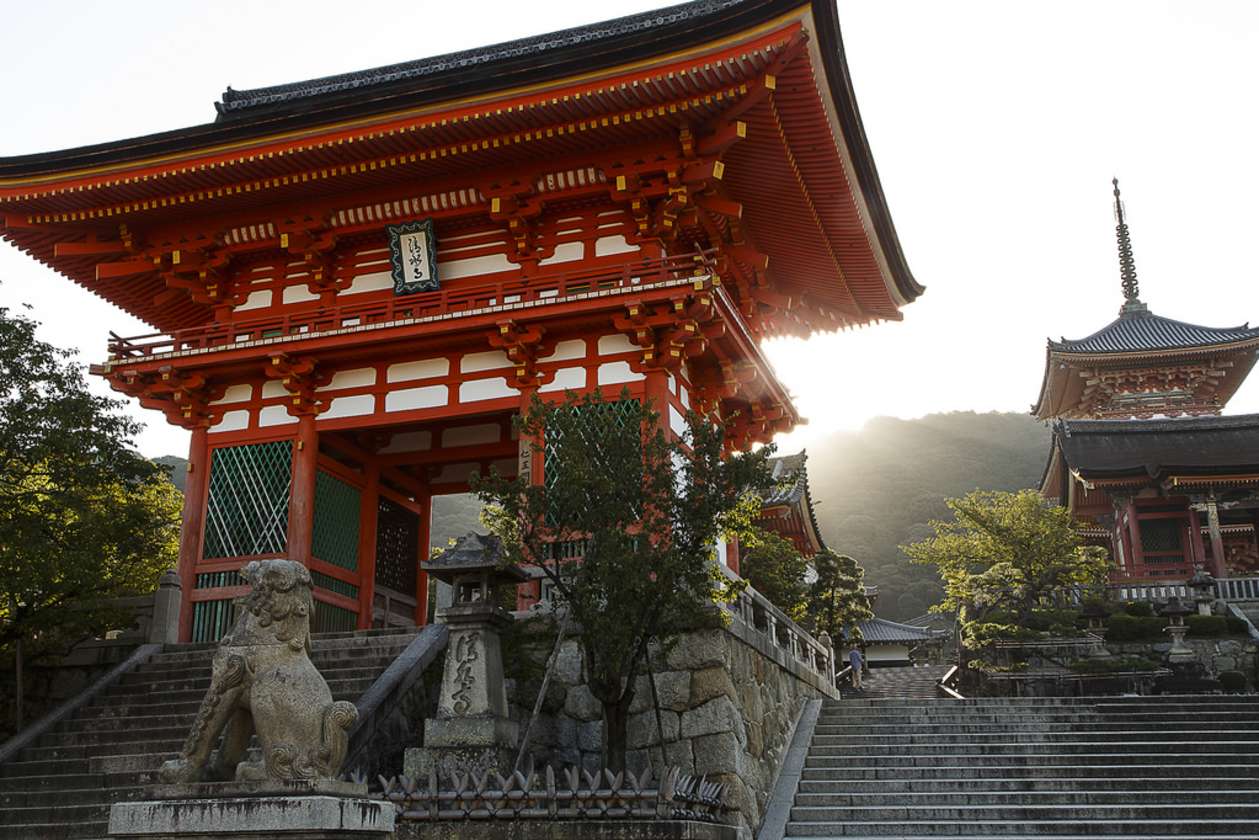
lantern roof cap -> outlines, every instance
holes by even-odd
[[[457,539],[455,543],[432,560],[424,561],[420,567],[444,581],[454,576],[483,571],[493,572],[493,576],[505,581],[522,582],[528,579],[526,574],[515,566],[503,566],[504,553],[501,541],[497,536],[479,534],[473,532]]]

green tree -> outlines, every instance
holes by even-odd
[[[509,562],[538,563],[557,592],[582,645],[588,688],[603,705],[606,761],[613,768],[624,767],[628,715],[638,677],[647,664],[648,645],[654,641],[667,650],[682,632],[725,616],[712,605],[730,601],[739,587],[716,563],[714,544],[746,493],[769,487],[768,446],[755,453],[723,457],[723,430],[692,415],[684,442],[668,442],[653,406],[635,401],[624,390],[617,401],[606,401],[598,393],[577,397],[570,393],[562,403],[548,404],[536,398],[518,423],[521,436],[538,452],[547,452],[545,484],[534,485],[526,475],[509,480],[496,475],[474,482],[474,489],[487,504],[486,519],[504,540]]]
[[[10,652],[20,642],[26,660],[61,652],[83,639],[127,624],[132,617],[108,605],[108,599],[153,591],[161,572],[177,560],[180,496],[161,465],[151,463],[132,449],[132,439],[140,426],[120,413],[121,401],[91,394],[70,353],[36,339],[34,321],[0,307],[0,648]]]
[[[864,587],[864,572],[855,559],[847,555],[839,555],[827,548],[813,557],[816,578],[809,587],[808,613],[815,632],[828,632],[838,646],[847,628],[854,627],[858,622],[871,618],[873,614]]]
[[[1049,605],[1051,596],[1069,586],[1092,586],[1104,582],[1109,567],[1105,549],[1085,545],[1073,518],[1065,508],[1049,505],[1034,489],[1014,492],[975,491],[959,499],[945,500],[954,517],[951,521],[932,521],[935,536],[901,548],[915,563],[935,566],[944,582],[944,598],[933,610],[961,614],[967,622],[985,621],[998,611],[1009,614],[1018,626],[1028,627],[1034,611]]]
[[[740,574],[759,592],[795,621],[800,622],[805,616],[808,587],[805,583],[809,565],[792,542],[772,531],[756,526],[752,526],[738,532],[740,551],[739,562]],[[751,496],[759,509],[760,496]]]

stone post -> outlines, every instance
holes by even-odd
[[[169,568],[162,576],[153,597],[153,613],[148,632],[148,644],[176,644],[179,640],[179,624],[182,589],[178,571]]]
[[[404,756],[404,776],[424,780],[432,769],[444,776],[452,772],[506,771],[512,767],[519,735],[517,723],[509,719],[503,673],[500,632],[512,623],[510,614],[495,605],[493,595],[495,584],[518,584],[525,577],[519,570],[499,568],[502,548],[497,539],[470,533],[435,559],[424,564],[425,570],[453,587],[453,604],[437,611],[436,620],[449,626],[450,631],[436,716],[425,721],[423,747],[406,749]]]
[[[835,681],[835,662],[834,647],[832,638],[827,631],[821,631],[817,638],[820,644],[824,647],[825,651],[826,664],[824,674],[830,684],[834,685]]]

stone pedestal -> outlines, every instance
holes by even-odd
[[[390,840],[395,826],[395,807],[388,801],[367,798],[367,786],[334,781],[268,781],[264,782],[164,785],[145,790],[149,800],[115,803],[110,810],[109,837],[129,840],[274,840],[277,835],[288,840]]]
[[[512,765],[519,736],[517,723],[508,719],[499,633],[512,621],[508,614],[484,602],[458,603],[437,612],[437,619],[449,626],[450,632],[437,715],[424,723],[424,747],[406,749],[403,774],[414,779],[424,779],[434,767],[440,773],[495,770],[504,771]]]

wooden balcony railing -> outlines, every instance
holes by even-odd
[[[339,330],[444,319],[453,316],[522,309],[581,296],[592,296],[714,274],[715,268],[712,250],[600,267],[589,267],[534,276],[510,278],[490,283],[458,284],[437,291],[403,296],[390,296],[381,300],[279,314],[239,321],[219,322],[172,332],[123,337],[110,333],[109,354],[111,362],[137,361],[180,352],[233,348],[245,342],[287,338],[304,338]]]

